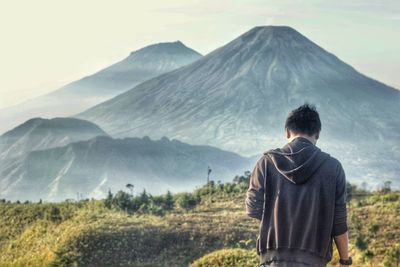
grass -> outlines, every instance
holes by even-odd
[[[83,201],[70,203],[66,202],[56,204],[48,203],[39,204],[35,203],[24,204],[8,203],[0,203],[0,266],[152,266],[156,263],[162,263],[161,266],[237,266],[256,266],[255,241],[258,230],[258,222],[246,216],[244,212],[244,192],[233,192],[228,194],[213,194],[211,204],[205,196],[198,205],[188,210],[177,207],[161,216],[137,213],[130,214],[123,211],[106,208],[100,200]],[[400,242],[400,192],[375,193],[354,197],[348,205],[350,242],[351,254],[356,262],[353,266],[396,266],[397,256],[396,247]],[[337,253],[335,252],[331,266],[337,266]]]

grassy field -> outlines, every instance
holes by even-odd
[[[244,210],[245,186],[232,183],[224,186],[216,185],[211,197],[202,189],[190,194],[179,194],[173,195],[175,206],[165,211],[154,207],[155,200],[146,208],[142,205],[133,212],[115,205],[107,205],[105,200],[89,200],[77,202],[49,203],[14,203],[0,202],[0,266],[155,266],[189,266],[195,267],[204,266],[257,266],[257,257],[255,253],[255,241],[258,230],[258,222],[246,216]],[[352,266],[399,266],[400,248],[400,192],[375,192],[354,196],[348,204],[351,254],[356,263]],[[337,253],[335,253],[331,266],[337,266]],[[195,202],[186,201],[187,196],[194,196]]]

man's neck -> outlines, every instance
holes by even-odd
[[[316,142],[315,138],[309,137],[311,136],[303,135],[293,135],[295,136],[291,136],[288,140],[289,142],[294,141],[292,140],[298,137],[302,137],[307,139],[315,145],[316,143]]]

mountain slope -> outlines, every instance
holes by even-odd
[[[115,139],[105,136],[99,136],[87,141],[72,143],[66,146],[43,150],[33,151],[26,155],[13,160],[12,164],[0,167],[1,187],[0,198],[27,200],[37,200],[41,198],[45,200],[63,200],[69,198],[75,198],[78,192],[83,197],[104,197],[109,189],[115,191],[120,188],[124,188],[127,183],[132,183],[137,191],[145,190],[151,193],[163,193],[169,190],[174,192],[191,189],[206,182],[207,166],[212,168],[211,179],[223,181],[249,169],[254,162],[254,158],[245,158],[233,153],[207,146],[193,146],[174,140],[170,141],[165,137],[155,142],[147,137],[141,139],[137,138]]]
[[[96,125],[90,122],[78,119],[70,118],[55,118],[51,119],[33,118],[7,132],[0,136],[0,160],[5,159],[11,159],[15,157],[22,156],[31,151],[51,148],[55,147],[64,146],[70,143],[80,141],[87,140],[100,135],[107,136],[105,132]]]
[[[49,94],[35,98],[13,107],[2,109],[0,113],[0,133],[13,127],[32,117],[44,117],[67,116],[75,114],[103,101],[119,94],[146,80],[193,62],[201,57],[199,53],[187,47],[179,41],[168,43],[161,43],[148,46],[133,52],[126,58],[94,74],[73,82]]]
[[[85,96],[104,97],[114,96],[135,86],[144,81],[193,62],[202,57],[201,54],[187,47],[181,41],[175,41],[177,42],[153,44],[133,52],[125,59],[110,66],[92,75],[70,84],[56,91],[56,95],[73,93]]]
[[[393,120],[400,111],[400,92],[361,74],[332,54],[323,49],[292,28],[283,26],[267,26],[254,28],[190,65],[147,81],[124,93],[75,116],[97,123],[113,136],[148,136],[158,138],[163,135],[193,144],[207,144],[247,155],[258,154],[267,149],[284,144],[283,129],[286,116],[293,109],[307,101],[316,105],[322,120],[322,128],[320,146],[343,161],[351,180],[364,178],[372,183],[377,179],[399,179],[394,175],[400,171],[397,163],[400,158],[400,120]]]

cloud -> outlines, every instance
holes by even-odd
[[[363,0],[343,1],[342,0],[330,2],[328,1],[320,5],[323,8],[329,8],[333,10],[342,12],[364,14],[370,16],[378,17],[385,20],[400,20],[400,1],[396,0],[388,0],[384,1],[380,0]]]

